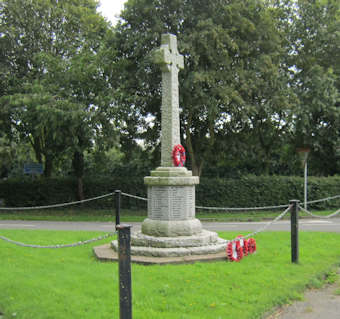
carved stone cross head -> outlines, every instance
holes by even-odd
[[[154,56],[154,62],[160,65],[162,72],[171,72],[172,69],[176,68],[176,72],[177,71],[184,68],[184,60],[183,56],[179,54],[177,47],[177,39],[175,35],[169,34],[162,34],[161,43],[161,47],[155,51]]]

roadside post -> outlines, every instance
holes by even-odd
[[[120,319],[132,319],[132,303],[131,280],[131,253],[130,249],[131,231],[131,225],[117,225],[118,233],[118,243],[119,265],[119,289],[120,311]]]
[[[121,199],[121,192],[120,190],[116,190],[115,193],[115,208],[116,216],[115,214],[116,220],[116,226],[119,225],[120,225],[120,215]]]
[[[291,209],[290,208],[291,216],[291,259],[292,263],[299,263],[299,249],[298,222],[299,200],[292,200],[290,201]]]
[[[119,307],[120,319],[132,319],[132,307],[131,274],[131,226],[129,225],[120,224],[121,191],[116,189],[115,193],[116,205],[116,229],[118,232],[118,252],[119,274]]]

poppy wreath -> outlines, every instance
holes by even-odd
[[[248,252],[251,254],[255,252],[256,252],[256,242],[254,238],[250,238],[249,240],[248,238]]]
[[[248,240],[244,239],[242,235],[237,236],[238,240],[239,238],[240,244],[241,246],[243,251],[243,255],[246,256],[248,255]]]
[[[184,167],[184,165],[186,161],[186,155],[184,147],[181,145],[179,144],[174,146],[172,153],[173,164],[177,167]]]
[[[240,240],[235,240],[228,243],[226,250],[228,258],[231,261],[236,261],[236,262],[240,261],[243,257],[243,250],[240,243]]]

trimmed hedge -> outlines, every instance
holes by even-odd
[[[32,180],[27,178],[19,180],[9,180],[0,182],[0,197],[3,201],[3,206],[12,207],[41,206],[72,202],[78,200],[77,195],[77,180],[72,178],[62,178],[40,179]],[[84,179],[84,194],[85,198],[90,198],[111,193],[118,189],[130,194],[145,197],[146,191],[143,182],[143,178],[134,178],[114,177],[112,178],[102,177],[98,178]],[[110,196],[102,199],[88,202],[77,207],[90,208],[96,208],[101,209],[114,207],[114,196]],[[126,197],[123,202],[126,208],[134,208],[145,207],[139,201]],[[67,206],[73,208],[77,206]]]
[[[254,176],[250,175],[237,179],[213,178],[202,177],[196,188],[196,204],[200,206],[235,207],[249,207],[288,204],[290,199],[299,199],[303,202],[304,186],[304,181],[302,177],[267,176]],[[0,199],[4,200],[4,205],[9,207],[28,206],[38,206],[77,201],[77,180],[70,178],[58,178],[54,179],[40,179],[34,180],[28,179],[0,181]],[[84,180],[84,193],[86,198],[90,198],[113,192],[118,188],[123,192],[139,196],[146,197],[146,188],[143,181],[143,177],[99,177]],[[340,176],[334,177],[310,177],[308,181],[308,200],[314,200],[336,195],[340,195]],[[87,203],[86,207],[99,208],[114,208],[114,196]],[[124,197],[122,202],[125,208],[137,208],[146,207],[146,203],[142,201]],[[314,208],[323,209],[340,208],[340,199],[312,205]]]
[[[245,207],[274,206],[288,204],[291,199],[298,199],[302,202],[304,199],[304,179],[300,177],[272,176],[256,176],[250,175],[237,179],[223,179],[201,178],[200,183],[196,190],[196,201],[198,206],[235,207]],[[325,198],[331,196],[340,195],[340,176],[336,177],[310,177],[308,180],[308,201]],[[319,209],[336,208],[340,208],[340,199],[315,204],[311,207]]]

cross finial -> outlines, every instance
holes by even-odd
[[[178,69],[184,69],[184,60],[183,56],[179,54],[177,47],[177,39],[175,35],[169,34],[162,34],[161,43],[161,47],[155,51],[154,57],[155,63],[160,65],[162,72],[170,72],[172,67],[176,67],[178,71]]]

